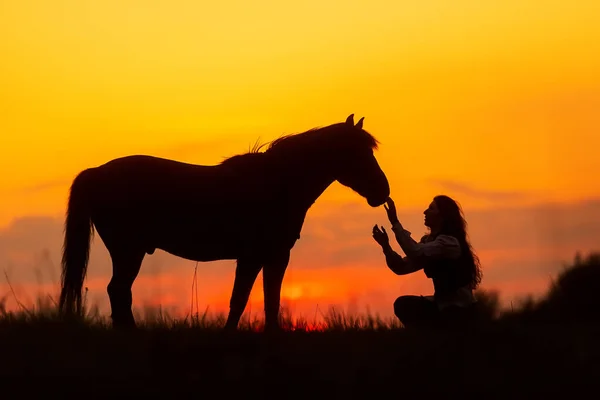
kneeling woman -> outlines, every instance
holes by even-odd
[[[411,233],[403,228],[398,219],[393,199],[388,199],[386,211],[397,241],[406,256],[402,257],[391,248],[385,228],[375,225],[373,229],[373,238],[381,245],[388,267],[397,275],[406,275],[423,269],[427,277],[433,280],[434,296],[401,296],[394,302],[394,312],[405,327],[422,326],[431,326],[443,321],[449,322],[463,320],[469,316],[475,302],[473,292],[481,281],[480,263],[467,238],[466,223],[459,205],[448,196],[441,195],[435,197],[424,214],[425,218],[424,224],[430,231],[418,243],[411,237]]]

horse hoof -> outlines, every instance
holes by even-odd
[[[282,328],[278,325],[265,325],[264,329],[264,333],[268,335],[275,335],[279,334],[283,332]]]
[[[234,334],[238,332],[237,324],[228,324],[226,323],[224,327],[221,330],[222,334],[228,336],[234,335]]]
[[[119,330],[135,330],[137,329],[137,325],[135,322],[131,321],[113,321],[112,325],[114,329]]]

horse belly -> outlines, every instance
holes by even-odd
[[[196,234],[182,235],[176,231],[167,231],[162,233],[152,243],[151,248],[158,248],[174,255],[194,261],[211,261],[231,259],[237,259],[239,255],[238,247],[235,240],[225,235],[216,233],[208,234],[205,232],[196,232]]]
[[[204,262],[222,260],[234,260],[238,258],[235,251],[228,249],[224,249],[200,247],[193,248],[178,246],[159,246],[156,247],[176,256],[193,261]]]

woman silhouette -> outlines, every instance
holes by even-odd
[[[402,257],[391,248],[385,228],[375,225],[373,229],[373,239],[382,246],[387,265],[397,275],[405,275],[423,269],[427,277],[432,279],[434,287],[434,296],[401,296],[394,302],[394,312],[405,327],[420,326],[430,326],[439,322],[462,320],[469,314],[475,301],[473,291],[481,281],[481,272],[479,260],[472,248],[467,237],[466,224],[461,208],[453,199],[443,194],[435,197],[425,212],[424,224],[429,230],[429,234],[422,237],[419,243],[411,238],[411,233],[403,228],[398,219],[394,202],[390,197],[385,208],[398,243],[406,255]]]

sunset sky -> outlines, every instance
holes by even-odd
[[[528,293],[539,294],[576,251],[600,250],[600,158],[596,157],[600,143],[600,9],[598,0],[408,1],[354,1],[308,0],[301,2],[251,1],[204,2],[176,0],[32,1],[0,1],[0,266],[6,271],[21,301],[32,301],[38,290],[56,292],[64,215],[69,184],[79,171],[128,154],[148,154],[201,164],[216,164],[226,157],[246,151],[258,140],[269,141],[286,134],[343,121],[352,112],[382,144],[376,155],[389,180],[402,221],[417,240],[424,231],[421,214],[436,193],[453,196],[464,206],[472,242],[484,265],[484,289],[499,289],[505,304]],[[393,299],[402,294],[429,294],[433,288],[422,272],[400,278],[387,269],[382,253],[370,234],[373,224],[387,224],[384,208],[373,209],[357,194],[335,182],[309,211],[300,242],[294,247],[282,295],[298,312],[312,313],[333,304],[391,315]],[[189,312],[194,262],[159,252],[146,258],[134,287],[134,305],[157,304]],[[233,283],[234,261],[198,264],[199,306],[225,311]],[[106,310],[111,264],[102,242],[95,237],[88,276],[91,300]],[[262,309],[262,282],[258,279],[253,292],[252,310]],[[0,296],[10,292],[6,280],[1,279]]]

